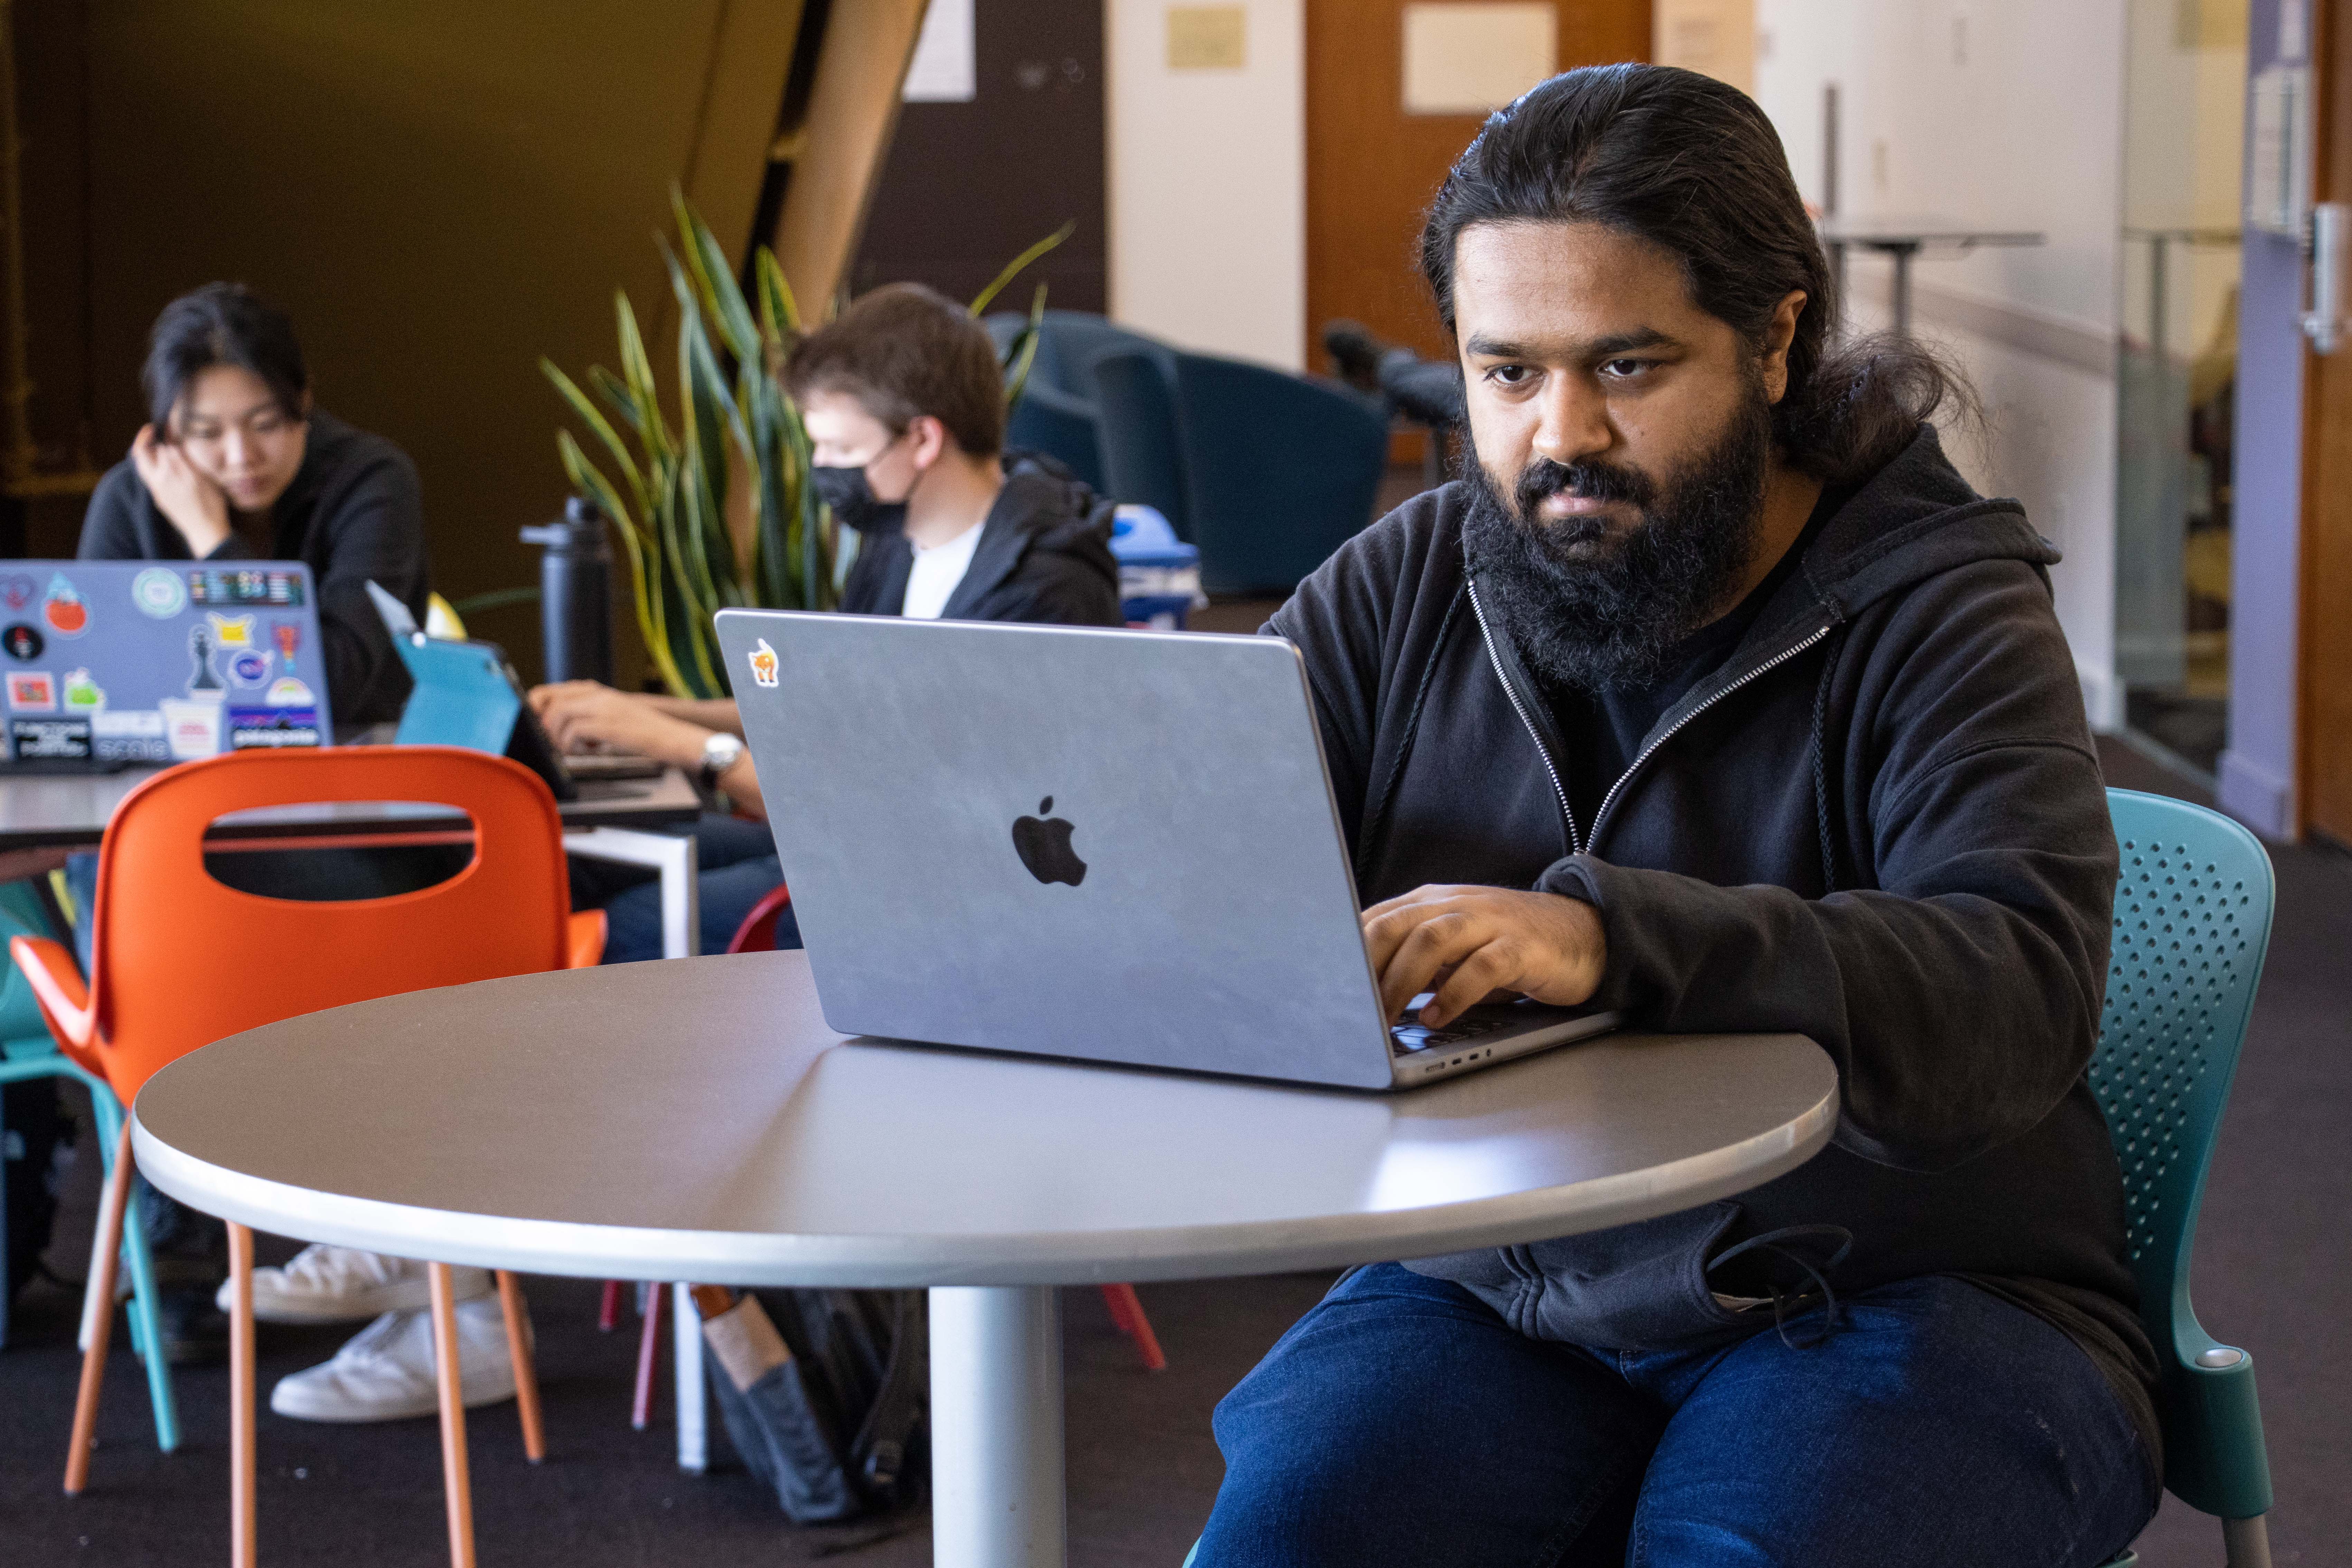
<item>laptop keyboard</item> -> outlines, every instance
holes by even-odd
[[[1508,1005],[1482,1005],[1470,1008],[1450,1025],[1436,1030],[1416,1024],[1391,1025],[1391,1037],[1397,1055],[1409,1055],[1430,1049],[1441,1049],[1513,1028],[1525,1021],[1523,1016]],[[1426,994],[1413,998],[1407,1014],[1416,1013],[1430,999]]]

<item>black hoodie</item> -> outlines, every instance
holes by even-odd
[[[1114,503],[1097,495],[1050,458],[1013,451],[1005,455],[1006,479],[985,521],[972,558],[942,611],[941,618],[1121,626],[1118,568],[1108,548]],[[902,532],[867,535],[845,583],[839,609],[846,613],[897,616],[903,603],[912,563],[912,547]]]
[[[1590,824],[1572,821],[1561,785],[1561,737],[1500,625],[1482,609],[1460,530],[1469,497],[1459,482],[1417,498],[1347,544],[1268,624],[1304,652],[1361,898],[1367,904],[1433,882],[1536,888],[1590,900],[1604,920],[1609,956],[1600,1001],[1665,1032],[1791,1031],[1812,1037],[1838,1065],[1843,1104],[1832,1144],[1802,1168],[1731,1201],[1601,1233],[1413,1262],[1416,1270],[1459,1281],[1528,1335],[1611,1349],[1705,1344],[1756,1327],[1714,1298],[1759,1289],[1756,1278],[1709,1277],[1708,1264],[1742,1239],[1790,1226],[1836,1226],[1853,1239],[1831,1283],[1843,1291],[1932,1273],[1964,1276],[2052,1321],[2092,1353],[2131,1406],[2154,1457],[2153,1354],[2136,1313],[2118,1164],[2085,1078],[2103,1000],[2118,855],[2072,659],[2053,608],[2045,568],[2058,557],[2012,501],[1978,498],[1926,430],[1829,517],[1727,658],[1662,716]]]

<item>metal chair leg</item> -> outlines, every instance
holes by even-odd
[[[158,1295],[151,1247],[143,1223],[128,1219],[122,1249],[132,1280],[132,1293],[129,1305],[129,1321],[134,1330],[134,1339],[145,1358],[145,1373],[159,1448],[166,1454],[176,1450],[180,1435],[168,1352],[162,1342],[158,1310]]]
[[[514,1275],[504,1269],[495,1272],[516,1384],[517,1400],[526,1455],[531,1464],[541,1463],[544,1457],[543,1426],[525,1307]]]
[[[2222,1521],[2226,1561],[2230,1568],[2272,1568],[2273,1561],[2267,1539],[2266,1516],[2254,1516],[2250,1518]]]
[[[235,1568],[255,1568],[257,1554],[257,1497],[255,1330],[252,1296],[253,1241],[251,1229],[232,1222],[227,1225],[231,1288],[230,1339],[232,1563]]]
[[[637,1430],[645,1430],[649,1424],[663,1289],[657,1282],[647,1289],[642,1325],[641,1340],[632,1409],[632,1426]]]
[[[1132,1340],[1147,1369],[1154,1372],[1166,1370],[1167,1361],[1132,1285],[1123,1283],[1101,1287],[1117,1326]]]
[[[473,1568],[476,1563],[464,1404],[456,1325],[454,1287],[449,1265],[441,1263],[427,1264],[434,1338],[450,1554],[453,1568]]]
[[[86,1484],[113,1320],[113,1299],[123,1221],[133,1167],[128,1125],[119,1134],[113,1169],[109,1175],[85,1302],[85,1322],[89,1327],[66,1467],[63,1489],[68,1496],[79,1496]]]

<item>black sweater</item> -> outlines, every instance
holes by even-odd
[[[1648,1027],[1675,1032],[1790,1031],[1811,1037],[1838,1065],[1843,1106],[1832,1144],[1804,1167],[1729,1202],[1594,1235],[1414,1262],[1416,1269],[1459,1281],[1529,1334],[1606,1348],[1696,1344],[1753,1325],[1716,1304],[1706,1262],[1742,1238],[1789,1226],[1836,1226],[1854,1240],[1832,1283],[1849,1290],[1927,1274],[1962,1274],[2056,1322],[2110,1371],[2154,1447],[2153,1354],[2136,1315],[2118,1165],[2085,1077],[2103,996],[2118,856],[2072,660],[2053,609],[2045,569],[2058,555],[2012,501],[1979,499],[1927,431],[1818,527],[1801,559],[1723,662],[1662,715],[1593,823],[1570,818],[1556,728],[1499,625],[1482,617],[1460,531],[1467,498],[1458,483],[1412,500],[1339,551],[1269,623],[1305,655],[1362,899],[1369,903],[1433,882],[1538,888],[1590,900],[1605,922],[1609,963],[1599,999]]]
[[[1005,481],[985,521],[971,560],[942,611],[942,618],[1115,626],[1121,625],[1117,563],[1108,549],[1113,505],[1050,459],[1025,453],[1007,453]],[[912,548],[902,532],[866,537],[843,586],[842,612],[893,616],[900,615],[912,563]]]
[[[420,487],[414,463],[391,442],[315,409],[310,416],[304,461],[273,510],[273,542],[266,556],[234,531],[208,560],[268,559],[299,561],[309,565],[317,589],[330,700],[339,730],[398,719],[411,683],[364,586],[372,578],[405,603],[421,623],[428,591]],[[84,560],[186,560],[191,553],[184,539],[159,510],[128,458],[102,477],[87,510],[77,554]]]

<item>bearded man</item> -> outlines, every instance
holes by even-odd
[[[1843,1114],[1832,1146],[1805,1166],[1738,1199],[1593,1235],[1351,1270],[1219,1406],[1214,1428],[1228,1466],[1199,1564],[2098,1564],[2135,1538],[2158,1496],[2154,1357],[2136,1314],[2117,1162],[2084,1077],[2101,1008],[2118,850],[2045,568],[2059,557],[2012,501],[1979,498],[1945,457],[1929,417],[1968,394],[1926,351],[1897,340],[1833,342],[1831,279],[1773,129],[1743,94],[1686,71],[1626,65],[1568,72],[1490,119],[1430,208],[1420,261],[1459,353],[1473,448],[1460,480],[1412,501],[1347,545],[1270,623],[1305,654],[1385,1000],[1436,1026],[1491,991],[1610,1006],[1662,1031],[1797,1031],[1837,1062]]]

